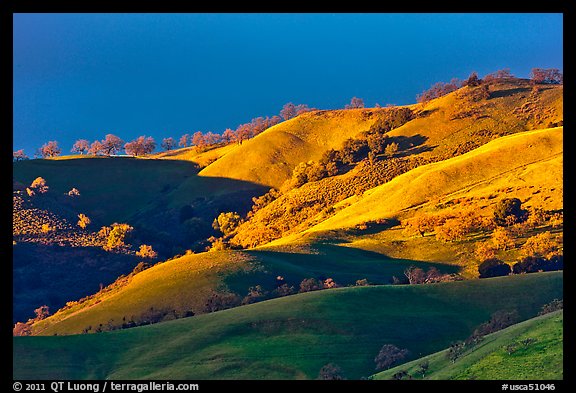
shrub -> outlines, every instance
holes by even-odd
[[[517,323],[519,319],[519,313],[515,310],[508,311],[504,310],[499,310],[492,315],[490,320],[482,324],[475,330],[474,334],[480,336],[484,336],[491,333],[498,331]]]
[[[563,299],[555,299],[548,303],[543,306],[542,306],[541,310],[538,314],[539,316],[542,315],[553,312],[558,310],[563,309]]]
[[[32,332],[31,333],[31,328],[29,324],[27,323],[18,322],[14,325],[13,330],[13,336],[30,336]]]
[[[484,81],[487,82],[491,82],[497,80],[509,78],[513,78],[514,76],[510,73],[510,69],[508,68],[503,68],[505,69],[498,70],[492,73],[488,74],[484,77]]]
[[[483,261],[495,258],[496,256],[496,249],[492,242],[478,242],[480,243],[476,243],[475,255],[477,259]]]
[[[263,289],[260,285],[255,285],[257,286],[250,287],[248,291],[248,293],[243,299],[241,303],[241,304],[245,305],[247,304],[251,304],[265,299],[266,295],[265,291]]]
[[[49,189],[44,178],[41,177],[37,177],[37,178],[33,180],[30,186],[30,188],[40,193],[46,193]]]
[[[308,279],[303,279],[301,283],[300,284],[300,289],[299,291],[300,293],[312,291],[319,290],[323,288],[323,284],[322,281],[317,280],[313,278],[306,278]]]
[[[388,369],[394,364],[399,362],[405,358],[410,352],[406,349],[401,349],[396,346],[392,344],[384,344],[375,359],[376,367],[376,371]]]
[[[505,276],[510,274],[511,270],[510,266],[502,261],[496,258],[492,258],[484,261],[479,265],[478,270],[480,278],[488,278],[492,277]]]
[[[460,218],[454,218],[446,220],[443,225],[435,227],[436,239],[444,242],[462,240],[468,233],[468,229],[465,224]]]
[[[241,304],[241,298],[237,294],[229,292],[213,292],[206,302],[204,308],[204,312],[214,312],[235,307]]]
[[[91,220],[85,215],[81,213],[78,215],[79,221],[78,219],[77,225],[84,229],[91,223]]]
[[[240,215],[235,212],[227,212],[225,213],[220,213],[218,217],[214,221],[212,225],[215,230],[218,230],[226,236],[232,234],[240,224],[242,220]]]
[[[392,156],[398,152],[399,148],[399,147],[398,143],[394,142],[393,142],[389,144],[388,144],[385,149],[384,152],[387,156]]]
[[[277,287],[273,292],[274,295],[281,297],[291,295],[295,293],[295,290],[293,286],[289,286],[289,285],[285,283]]]
[[[140,247],[139,251],[136,252],[136,255],[142,258],[155,258],[158,256],[157,252],[153,250],[152,246],[144,244],[143,243]]]
[[[453,363],[455,363],[457,359],[461,357],[465,351],[465,343],[463,342],[458,342],[450,345],[450,347],[447,353],[446,352],[446,357]]]
[[[476,72],[472,72],[468,78],[464,83],[466,86],[471,87],[479,86],[482,82],[481,78],[480,80],[477,73]]]
[[[559,84],[563,83],[563,75],[558,69],[554,68],[547,69],[539,68],[533,68],[531,72],[530,78],[533,83],[550,84]]]
[[[46,305],[44,305],[34,310],[34,312],[36,316],[34,319],[34,321],[40,321],[46,318],[50,315],[49,307]]]
[[[372,125],[369,130],[369,134],[384,134],[390,131],[403,125],[414,118],[414,114],[412,110],[408,108],[392,108],[385,111],[383,115],[376,120]]]
[[[328,363],[321,368],[317,379],[322,380],[342,380],[346,379],[343,374],[341,368],[337,365],[333,363]]]
[[[127,224],[123,223],[121,224],[115,223],[110,227],[102,227],[98,233],[100,236],[105,238],[106,243],[103,247],[104,250],[109,251],[119,249],[126,246],[125,242],[127,234],[133,230],[133,227]]]
[[[513,273],[515,274],[528,273],[532,273],[540,271],[543,271],[546,261],[544,258],[535,256],[527,256],[520,261],[513,265]]]
[[[438,98],[456,90],[462,86],[462,82],[455,78],[453,78],[450,83],[438,82],[431,87],[427,90],[417,96],[417,102],[421,103],[425,103],[433,99]]]
[[[515,223],[522,222],[526,220],[527,216],[527,211],[522,209],[521,205],[521,201],[517,198],[505,198],[500,201],[497,204],[494,211],[494,220],[498,226],[509,226]]]
[[[557,251],[557,247],[556,243],[552,240],[551,233],[548,231],[538,234],[527,239],[527,240],[521,248],[522,255],[528,256],[549,257],[553,255],[553,253]]]
[[[554,271],[563,270],[563,256],[561,255],[553,255],[548,261],[544,269],[546,271]]]
[[[499,250],[506,250],[510,248],[514,248],[515,245],[514,240],[509,234],[507,230],[503,227],[497,227],[493,232],[491,237],[491,241],[495,248]]]

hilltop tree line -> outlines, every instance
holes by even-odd
[[[496,81],[517,78],[511,74],[509,67],[486,75],[483,79],[479,79],[477,72],[472,72],[470,76],[465,80],[461,80],[457,78],[452,78],[449,83],[441,82],[437,82],[429,88],[416,96],[417,102],[424,104],[433,99],[441,97],[458,89],[464,86],[475,87]],[[547,69],[541,68],[532,68],[530,75],[530,81],[534,84],[563,84],[563,75],[558,69],[554,68]]]
[[[279,114],[271,117],[257,117],[247,123],[241,124],[234,130],[228,128],[221,133],[206,132],[198,131],[192,134],[187,133],[176,139],[172,137],[163,138],[160,145],[166,152],[178,147],[185,148],[194,146],[200,150],[219,145],[225,145],[233,143],[241,144],[246,140],[252,138],[280,122],[289,120],[303,113],[318,110],[305,104],[296,104],[289,102],[283,106]],[[82,155],[103,156],[109,156],[119,154],[124,150],[127,155],[138,156],[143,156],[153,153],[157,147],[157,143],[153,137],[144,135],[140,136],[132,141],[126,142],[114,134],[107,134],[103,140],[96,140],[92,142],[86,139],[79,139],[73,144],[71,152]],[[61,155],[62,151],[57,141],[49,141],[37,149],[34,156],[40,158],[53,158]],[[346,109],[363,108],[364,104],[362,99],[353,96],[350,104],[346,105]],[[19,161],[29,159],[22,148],[13,152],[13,161]]]
[[[195,146],[199,149],[204,149],[211,146],[234,143],[242,144],[245,140],[252,138],[267,129],[281,122],[289,120],[303,113],[318,110],[305,104],[296,104],[289,102],[283,106],[278,115],[254,118],[248,123],[241,124],[234,130],[227,128],[222,134],[198,131],[191,135],[187,133],[181,136],[177,141],[172,137],[164,138],[159,145],[166,151],[179,147],[183,148]],[[90,142],[85,139],[80,139],[75,142],[71,150],[72,153],[107,156],[117,154],[123,150],[129,155],[136,156],[142,156],[152,153],[156,148],[156,142],[153,137],[141,136],[127,143],[113,134],[107,134],[104,140]],[[515,78],[510,72],[509,67],[489,74],[481,80],[475,71],[464,81],[454,77],[449,83],[437,82],[429,88],[416,96],[417,102],[425,104],[433,99],[441,97],[464,86],[475,87],[483,86],[484,88],[476,91],[480,98],[485,98],[488,93],[487,84],[495,81]],[[533,68],[530,75],[530,79],[533,84],[563,84],[563,74],[557,68]],[[35,157],[48,158],[59,156],[62,152],[57,141],[49,141],[36,150]],[[363,99],[354,96],[349,103],[345,105],[344,109],[356,109],[365,107]],[[28,159],[23,149],[13,151],[13,161]],[[374,107],[381,107],[377,103]]]

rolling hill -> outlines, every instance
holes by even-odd
[[[508,265],[524,256],[522,247],[532,235],[547,233],[555,253],[563,252],[563,85],[534,86],[527,80],[508,78],[475,88],[468,86],[431,101],[402,107],[311,111],[278,124],[240,144],[178,149],[142,158],[114,157],[73,157],[15,162],[13,207],[15,307],[31,310],[44,298],[56,312],[29,325],[32,337],[14,337],[13,363],[15,379],[315,379],[322,365],[336,362],[349,380],[374,375],[374,358],[384,343],[410,350],[407,366],[412,370],[423,357],[431,361],[430,379],[503,377],[491,364],[504,364],[512,370],[548,361],[558,365],[559,344],[558,315],[533,319],[543,305],[563,295],[563,272],[543,272],[477,280],[479,264],[483,259],[474,252],[494,235],[494,211],[503,198],[518,198],[528,212],[514,224],[505,222],[513,243],[493,252]],[[462,340],[498,310],[516,310],[523,322],[487,338],[479,348],[451,366],[445,364],[443,352],[455,340]],[[417,234],[407,231],[407,220],[423,215],[456,216],[461,213],[475,219],[473,229],[458,237],[441,240],[442,223]],[[122,221],[134,227],[125,256],[103,250],[104,239],[96,235],[100,227]],[[408,268],[438,269],[445,283],[400,285]],[[501,355],[502,342],[521,339],[535,333],[539,337],[535,346],[510,358]],[[237,212],[242,220],[228,232],[211,226],[221,212]],[[148,265],[136,265],[135,250],[139,244],[150,244],[160,255]],[[27,195],[24,187],[41,175],[51,189],[44,195]],[[301,178],[297,168],[325,164],[323,176]],[[376,136],[397,144],[397,150],[373,149],[368,138]],[[329,149],[338,149],[337,170],[329,173],[325,157]],[[80,212],[93,219],[89,230],[80,231],[73,223]],[[327,289],[296,293],[311,277]],[[409,115],[388,129],[396,114],[408,109]],[[58,231],[46,233],[41,226],[49,220]],[[81,194],[73,198],[64,195],[74,186]],[[559,377],[550,367],[542,376]],[[541,356],[540,349],[550,350],[550,357]],[[374,378],[389,378],[388,371]]]
[[[390,217],[401,212],[441,198],[455,197],[458,192],[465,196],[471,196],[475,194],[495,192],[502,187],[516,187],[526,184],[549,189],[550,185],[555,187],[554,205],[546,206],[550,209],[562,208],[562,182],[563,127],[558,128],[529,131],[499,138],[468,153],[447,160],[418,167],[392,180],[365,193],[364,197],[309,230],[318,231],[352,227],[363,222]]]
[[[430,366],[423,379],[438,380],[463,379],[468,380],[560,380],[564,378],[563,367],[563,311],[561,310],[525,321],[509,327],[503,330],[489,335],[478,345],[466,353],[454,363],[447,359],[445,350],[430,355],[392,368],[373,376],[377,380],[390,379],[396,373],[404,369],[414,379],[422,379],[422,375],[418,371],[419,365],[427,361]],[[513,352],[508,353],[506,347],[513,344]]]
[[[250,288],[259,285],[266,291],[272,292],[277,286],[276,278],[281,275],[286,283],[298,291],[300,282],[305,278],[332,279],[339,285],[354,285],[357,280],[367,279],[371,283],[389,284],[394,276],[403,277],[404,270],[413,265],[426,269],[433,266],[445,273],[458,272],[458,267],[391,258],[376,253],[324,244],[313,244],[300,248],[268,250],[210,252],[184,256],[159,264],[136,275],[125,285],[97,294],[91,299],[61,311],[33,325],[33,333],[37,335],[68,334],[80,333],[89,326],[92,333],[98,326],[118,328],[123,323],[132,320],[138,322],[152,309],[167,312],[167,319],[183,315],[189,311],[199,314],[205,313],[205,305],[214,292],[233,292],[244,298]]]
[[[485,321],[497,310],[517,310],[522,321],[533,317],[542,305],[562,296],[562,273],[550,272],[497,278],[424,285],[376,286],[333,289],[300,294],[194,317],[147,326],[105,333],[56,337],[14,337],[13,374],[14,379],[107,379],[315,379],[321,366],[331,362],[337,363],[348,378],[355,379],[373,374],[374,358],[383,344],[390,343],[411,350],[411,360],[442,350],[453,341],[466,338],[476,326]]]

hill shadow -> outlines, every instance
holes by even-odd
[[[437,146],[424,145],[429,138],[420,134],[416,134],[412,136],[395,136],[390,138],[392,142],[398,143],[399,148],[399,152],[395,154],[398,157],[404,157],[421,153],[433,150]]]
[[[64,306],[67,301],[77,300],[85,296],[93,294],[99,291],[101,285],[106,286],[115,281],[118,276],[131,272],[141,259],[133,255],[110,253],[98,247],[76,247],[52,245],[44,245],[36,243],[19,243],[13,246],[13,324],[17,321],[24,322],[34,317],[34,309],[47,304],[51,313]]]
[[[501,90],[491,92],[489,96],[489,99],[506,97],[514,95],[525,92],[528,92],[532,90],[530,88],[522,87],[518,87],[520,88],[516,88]]]
[[[457,266],[405,259],[394,258],[376,252],[345,246],[338,239],[326,240],[317,240],[300,249],[296,248],[289,251],[282,247],[274,249],[257,249],[244,251],[254,257],[262,267],[261,271],[256,275],[252,274],[249,278],[244,272],[226,278],[225,282],[230,289],[239,293],[245,293],[250,285],[260,285],[268,290],[274,289],[277,276],[281,276],[284,282],[298,290],[301,281],[308,278],[313,278],[323,281],[331,277],[339,286],[351,286],[356,285],[356,281],[366,279],[370,284],[387,285],[395,283],[394,277],[402,279],[407,268],[414,266],[427,270],[432,267],[437,268],[440,272],[448,274],[455,273],[461,269]]]

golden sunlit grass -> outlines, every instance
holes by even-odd
[[[187,147],[159,153],[150,156],[150,158],[156,158],[172,160],[182,160],[194,162],[203,168],[209,165],[226,154],[232,151],[240,145],[234,143],[233,143],[222,146],[211,147],[205,150],[194,147]]]
[[[319,111],[308,112],[272,127],[250,140],[244,142],[239,146],[200,172],[200,176],[219,177],[226,177],[253,182],[271,187],[278,187],[291,176],[293,168],[300,162],[319,159],[324,152],[331,148],[340,148],[345,139],[356,136],[360,132],[368,130],[378,117],[373,114],[386,109],[357,109],[353,110]]]
[[[197,312],[202,309],[209,294],[223,284],[219,277],[237,272],[249,268],[250,256],[240,252],[213,252],[209,253],[187,255],[171,260],[139,273],[126,285],[98,295],[84,303],[76,305],[34,325],[33,334],[50,335],[56,332],[79,333],[88,326],[92,326],[92,331],[96,330],[99,323],[105,324],[110,321],[117,325],[132,318],[136,320],[152,307],[159,311],[166,308],[180,312],[191,310]]]
[[[489,192],[495,192],[503,187],[521,187],[525,185],[536,185],[546,188],[555,188],[555,198],[547,202],[547,207],[562,208],[562,182],[563,127],[558,128],[530,131],[500,138],[466,154],[444,161],[430,164],[416,168],[390,181],[367,192],[362,199],[323,222],[310,229],[310,231],[322,231],[341,228],[348,228],[364,222],[397,216],[399,212],[460,193],[469,197],[482,196]]]

